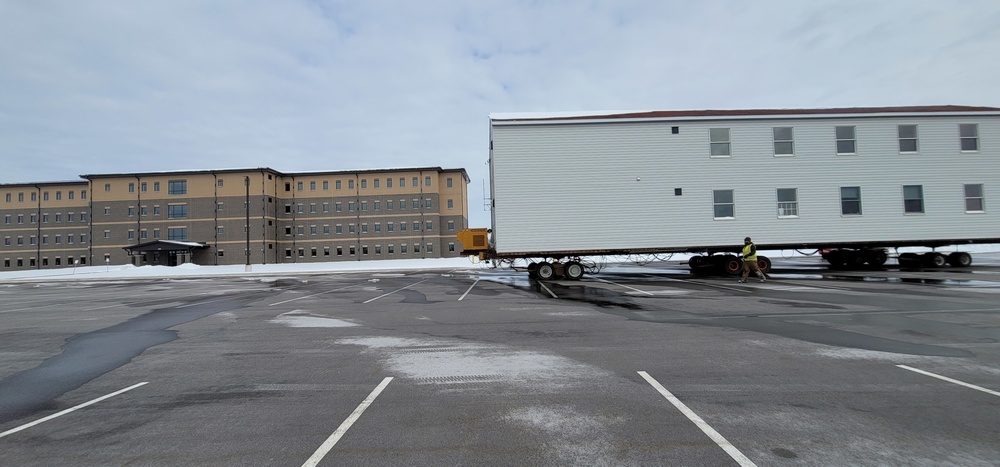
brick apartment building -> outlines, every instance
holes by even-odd
[[[0,270],[38,269],[97,264],[173,265],[190,262],[202,265],[246,264],[248,242],[250,264],[449,257],[459,256],[454,235],[468,224],[467,189],[469,179],[465,170],[425,167],[376,170],[285,173],[266,168],[81,175],[80,181],[0,184]]]

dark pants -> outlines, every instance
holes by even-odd
[[[751,270],[760,278],[764,278],[763,274],[759,269],[757,261],[755,260],[750,261],[744,260],[743,265],[742,280],[746,281]]]

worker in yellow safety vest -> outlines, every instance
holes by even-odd
[[[746,283],[751,270],[753,270],[760,280],[760,282],[765,282],[765,277],[759,268],[757,258],[757,250],[750,237],[746,237],[744,241],[745,243],[742,251],[743,267],[742,276],[739,282],[742,283]]]

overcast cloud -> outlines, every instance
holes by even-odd
[[[994,0],[922,1],[656,1],[652,0],[314,1],[63,1],[0,0],[0,183],[71,180],[82,174],[267,166],[283,172],[429,166],[469,170],[471,225],[489,226],[482,202],[483,182],[488,178],[488,116],[491,112],[835,107],[941,104],[1000,106],[1000,3]]]

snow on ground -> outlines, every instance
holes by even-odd
[[[389,270],[398,271],[467,269],[485,269],[490,267],[490,262],[481,262],[473,257],[448,258],[350,261],[310,263],[253,264],[249,273],[244,265],[202,266],[188,263],[173,267],[163,266],[104,265],[0,272],[0,283],[6,282],[48,280],[72,280],[193,277],[212,276],[265,276]],[[629,267],[656,262],[667,262],[685,264],[692,255],[685,253],[669,254],[595,257],[585,258],[608,267]],[[1000,244],[981,244],[939,248],[939,252],[964,251],[974,254],[1000,252]],[[798,250],[760,250],[761,254],[776,260],[808,256],[819,256],[812,251]],[[898,253],[931,251],[926,248],[899,248]],[[521,268],[527,265],[526,260],[517,260],[516,265]],[[894,256],[897,252],[890,250],[890,256]]]
[[[467,257],[453,258],[349,261],[314,263],[251,264],[251,271],[247,273],[245,265],[202,266],[189,263],[172,267],[161,266],[110,265],[70,267],[58,269],[24,270],[18,271],[0,272],[0,282],[47,280],[73,280],[192,277],[211,276],[261,276],[347,272],[352,271],[413,270],[443,270],[476,268],[485,267],[483,263],[475,263]]]

